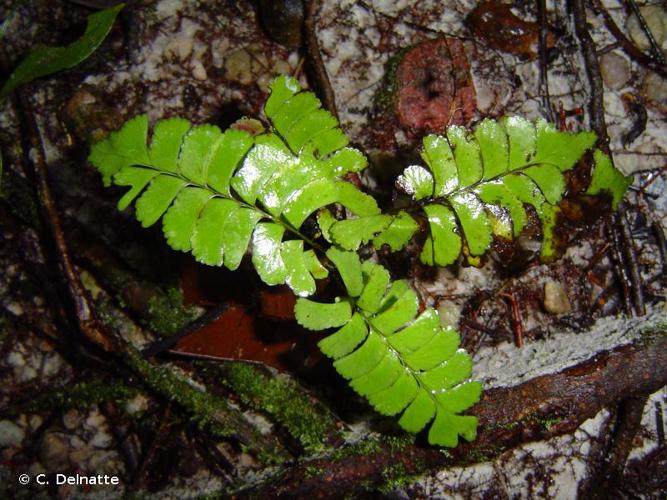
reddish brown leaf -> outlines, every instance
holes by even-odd
[[[246,360],[264,363],[282,370],[287,369],[281,356],[287,353],[294,346],[294,341],[284,339],[273,342],[260,340],[256,334],[256,320],[246,312],[244,307],[238,304],[231,304],[228,310],[217,319],[190,335],[179,340],[173,349],[181,353],[186,353],[198,356],[237,360]]]
[[[524,21],[512,13],[510,4],[504,4],[493,1],[482,3],[467,16],[467,23],[475,36],[482,39],[494,49],[535,60],[539,54],[538,48],[540,27],[538,23]],[[555,43],[555,35],[550,28],[547,33],[547,48],[552,48]]]
[[[287,321],[294,320],[294,308],[296,301],[296,297],[292,291],[286,286],[282,286],[260,291],[260,307],[263,316],[271,319]]]
[[[400,124],[404,127],[416,132],[443,132],[449,124],[466,124],[472,117],[476,106],[474,88],[471,81],[469,66],[462,43],[456,38],[443,38],[429,41],[419,44],[406,53],[396,72],[397,89],[396,94],[396,109]]]

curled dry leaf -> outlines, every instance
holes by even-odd
[[[376,128],[375,138],[379,148],[383,150],[394,150],[398,146],[396,136],[404,134],[409,145],[417,145],[419,135],[434,132],[442,132],[450,125],[469,125],[476,109],[475,90],[473,84],[468,61],[463,44],[459,39],[447,37],[426,41],[399,52],[389,63],[383,88],[376,97],[379,109],[378,120],[383,125]]]

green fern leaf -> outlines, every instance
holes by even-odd
[[[341,375],[350,381],[350,386],[369,401],[376,410],[385,415],[393,415],[404,412],[398,423],[406,430],[415,433],[425,428],[430,422],[428,438],[433,445],[457,446],[459,436],[471,441],[476,435],[477,417],[458,415],[479,400],[481,384],[469,381],[472,365],[471,357],[459,348],[460,338],[454,330],[442,328],[437,312],[430,307],[418,315],[419,303],[417,296],[405,280],[391,282],[388,271],[380,265],[367,261],[361,264],[356,253],[332,249],[329,255],[344,279],[350,297],[347,302],[340,298],[332,304],[325,304],[299,298],[295,309],[297,321],[307,328],[318,330],[333,327],[341,327],[318,344],[323,352],[335,360],[334,366]]]
[[[346,146],[349,142],[347,138],[339,128],[336,119],[327,111],[322,109],[320,101],[312,93],[303,92],[295,79],[287,76],[280,76],[271,84],[272,92],[265,106],[265,113],[280,136],[284,138],[293,153],[298,154],[307,143],[321,156],[325,156],[330,153]]]
[[[271,285],[286,283],[299,295],[309,295],[315,292],[315,280],[326,277],[328,273],[312,250],[304,249],[300,227],[312,213],[329,204],[339,203],[360,217],[381,217],[375,200],[340,178],[347,173],[366,168],[367,161],[359,151],[348,147],[345,137],[314,95],[302,91],[293,79],[282,76],[273,82],[265,111],[275,128],[255,137],[242,130],[230,129],[224,132],[211,125],[194,126],[184,119],[167,119],[156,123],[149,141],[148,118],[141,115],[129,121],[119,130],[92,147],[89,161],[103,174],[104,183],[130,187],[119,202],[119,209],[125,209],[136,199],[136,217],[145,228],[162,219],[165,238],[174,249],[191,252],[200,263],[236,269],[250,246],[253,255],[252,261],[262,280]],[[321,119],[321,126],[314,127],[312,115]],[[284,240],[290,234],[298,239]]]
[[[593,195],[605,193],[611,196],[612,202],[612,208],[616,210],[625,192],[632,182],[632,176],[623,176],[613,165],[609,156],[598,150],[594,154],[594,159],[595,165],[592,178],[586,194]]]
[[[379,248],[384,244],[388,244],[392,251],[398,251],[408,243],[418,228],[416,221],[406,211],[400,211],[395,217],[387,214],[371,215],[338,221],[327,215],[318,220],[322,232],[328,240],[347,250],[354,250],[372,240],[375,247]]]
[[[555,254],[552,231],[555,223],[555,207],[562,199],[565,189],[564,172],[572,168],[585,152],[593,146],[597,136],[590,131],[576,134],[559,131],[543,120],[535,125],[520,117],[510,117],[498,122],[488,119],[481,122],[472,134],[457,126],[449,127],[446,136],[431,135],[424,138],[422,156],[427,168],[416,165],[408,167],[397,181],[398,186],[417,200],[429,200],[423,207],[429,223],[430,233],[421,254],[422,262],[433,265],[448,265],[455,261],[463,246],[461,241],[464,236],[470,256],[479,256],[487,251],[495,235],[509,239],[519,235],[528,221],[524,204],[532,205],[542,222],[544,237],[543,258],[549,258]],[[627,180],[596,151],[596,165],[589,193],[610,192],[615,207],[627,187]]]
[[[381,248],[384,244],[388,245],[393,252],[401,250],[409,241],[418,228],[416,221],[405,211],[400,211],[391,221],[389,225],[383,230],[373,239],[373,243],[376,248]]]

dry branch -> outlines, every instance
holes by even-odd
[[[583,362],[557,373],[541,376],[517,386],[487,390],[472,412],[480,418],[480,431],[476,441],[462,445],[446,454],[437,449],[411,445],[399,447],[382,447],[369,453],[352,453],[341,458],[326,458],[310,461],[299,465],[252,492],[262,499],[283,496],[303,498],[330,498],[362,494],[371,485],[380,486],[388,479],[382,473],[389,467],[399,464],[406,474],[419,474],[448,466],[466,464],[485,459],[491,459],[506,450],[521,444],[572,432],[585,420],[592,417],[602,409],[630,396],[654,392],[667,383],[667,333],[662,332],[647,334],[634,344],[622,346],[610,351],[602,352]]]

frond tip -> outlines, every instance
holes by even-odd
[[[477,402],[481,393],[481,383],[469,380],[473,363],[469,355],[459,347],[460,339],[458,333],[451,329],[442,329],[437,312],[430,307],[418,315],[419,302],[416,295],[405,280],[391,282],[388,271],[380,265],[366,260],[362,265],[356,253],[331,248],[327,254],[340,273],[350,298],[329,304],[318,303],[307,299],[299,299],[295,308],[297,321],[306,328],[317,330],[335,327],[339,329],[318,344],[323,353],[335,360],[334,367],[350,384],[355,391],[366,398],[377,411],[385,415],[402,414],[398,424],[409,432],[417,433],[429,425],[428,439],[431,444],[452,447],[458,445],[458,435],[471,442],[476,437],[477,419],[473,416],[459,414]]]

